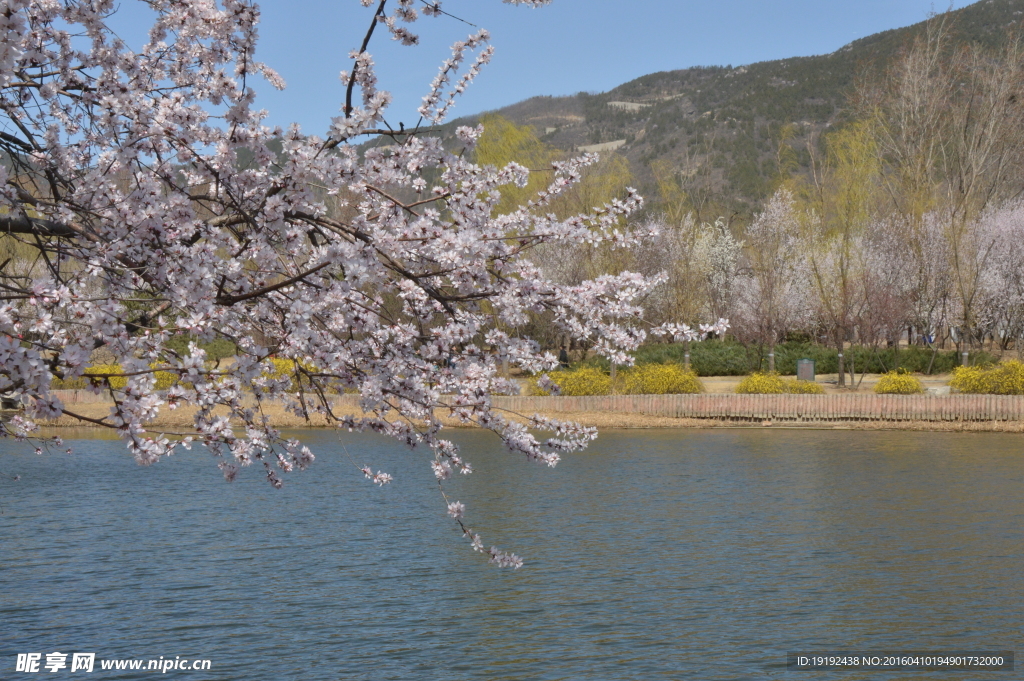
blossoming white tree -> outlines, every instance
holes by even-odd
[[[498,370],[502,359],[534,372],[555,366],[555,359],[515,332],[529,311],[546,311],[567,334],[595,341],[597,350],[621,363],[646,335],[632,325],[647,278],[628,272],[570,286],[547,280],[524,256],[537,244],[554,241],[627,243],[633,238],[622,219],[642,203],[636,193],[562,222],[547,215],[544,206],[571,186],[592,156],[553,165],[547,190],[517,209],[495,215],[499,186],[526,183],[528,170],[514,163],[503,168],[477,167],[463,157],[482,131],[460,127],[455,150],[416,130],[391,130],[384,118],[390,95],[378,88],[368,44],[379,27],[407,45],[417,42],[407,25],[419,14],[438,15],[441,3],[359,0],[374,16],[347,74],[348,95],[324,137],[266,127],[250,82],[258,76],[284,87],[272,70],[256,60],[258,7],[246,0],[148,0],[157,18],[141,51],[132,51],[109,27],[111,0],[5,0],[0,17],[0,229],[15,255],[0,264],[0,390],[24,402],[27,416],[0,424],[2,433],[24,438],[34,430],[32,419],[68,416],[116,429],[139,462],[149,464],[179,448],[200,442],[214,455],[228,480],[249,464],[261,465],[270,484],[280,486],[282,473],[310,465],[315,455],[300,442],[283,438],[260,410],[267,400],[284,400],[297,414],[320,414],[344,428],[376,431],[429,449],[437,479],[471,471],[455,444],[441,437],[437,410],[496,431],[510,450],[550,465],[595,437],[592,430],[535,416],[519,424],[492,408],[491,396],[512,390]],[[419,108],[424,120],[437,125],[492,53],[485,30],[455,45]],[[114,400],[109,416],[93,420],[60,403],[50,382],[84,375]],[[169,342],[185,334],[199,340],[230,339],[239,349],[231,366],[212,367],[197,343],[178,353]],[[181,433],[150,432],[146,425],[162,410],[186,401],[197,406],[193,428]],[[336,415],[330,397],[344,390],[359,393],[363,417]],[[89,354],[100,346],[112,352],[120,372],[88,371]],[[351,142],[386,134],[392,145],[361,152]],[[296,377],[274,378],[271,357],[292,361]],[[157,392],[156,371],[173,374],[174,386]],[[491,549],[494,562],[518,566],[518,557]],[[448,512],[462,524],[463,506],[453,501]],[[366,475],[383,484],[390,476],[365,468]],[[128,382],[122,390],[110,386],[117,373]],[[529,428],[552,431],[549,439],[537,439]],[[547,0],[504,0],[516,4],[543,5]],[[483,550],[479,537],[464,527],[475,548]]]
[[[811,327],[807,265],[801,259],[799,221],[792,192],[781,188],[771,198],[762,212],[756,215],[746,231],[747,250],[741,276],[736,284],[739,294],[737,324],[739,336],[768,346],[768,371],[775,371],[774,352],[776,343],[783,340],[787,331]]]
[[[964,325],[962,329],[965,336],[981,345],[986,337],[999,341],[1003,350],[1012,342],[1020,348],[1019,340],[1024,336],[1024,221],[1024,205],[1019,201],[1012,201],[997,207],[991,207],[982,214],[959,235],[961,241],[957,252],[971,261],[960,268],[965,274],[969,271],[973,280],[956,287],[959,318],[974,321],[973,329]]]

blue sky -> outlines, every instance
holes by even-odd
[[[465,115],[502,107],[535,95],[563,95],[583,91],[604,91],[644,74],[699,65],[738,65],[766,60],[829,53],[857,38],[924,20],[932,10],[944,10],[950,5],[923,0],[559,0],[539,9],[509,5],[496,0],[443,0],[442,9],[489,30],[497,53],[491,63],[457,106],[453,115]],[[274,67],[289,84],[283,94],[261,86],[259,104],[271,112],[270,125],[301,124],[305,133],[323,135],[332,116],[337,116],[344,91],[337,74],[349,66],[345,55],[360,43],[373,13],[354,0],[265,0],[262,4],[261,42],[257,57]],[[386,32],[379,31],[369,49],[377,61],[381,88],[390,90],[396,99],[387,117],[392,124],[416,122],[415,110],[451,43],[476,29],[451,18],[422,18],[412,26],[423,38],[420,46],[404,47],[388,40]],[[122,6],[123,31],[135,31],[144,23],[143,13],[126,2]],[[966,0],[955,0],[954,9],[971,3]]]

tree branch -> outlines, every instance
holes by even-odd
[[[360,55],[365,52],[378,22],[378,18],[384,16],[384,10],[387,0],[381,0],[372,20],[358,53]],[[350,116],[353,109],[352,102],[352,98],[358,72],[358,63],[353,66],[346,89],[346,102],[344,112],[346,118]]]
[[[0,217],[0,232],[5,232],[9,234],[28,234],[47,237],[74,237],[82,235],[77,231],[69,226],[53,221],[29,217],[24,215],[19,216],[4,215]]]
[[[305,272],[270,286],[259,289],[245,294],[218,296],[214,301],[221,305],[230,306],[236,303],[255,298],[288,286],[297,282],[310,275],[315,273],[331,264],[330,262],[325,262]]]

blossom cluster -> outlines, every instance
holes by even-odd
[[[618,360],[637,347],[646,334],[635,326],[638,300],[656,280],[626,271],[569,286],[549,278],[523,256],[544,242],[628,244],[640,238],[625,221],[643,202],[636,193],[563,221],[545,212],[545,205],[573,187],[592,155],[554,164],[547,187],[533,202],[500,215],[495,211],[502,185],[525,185],[529,171],[514,163],[499,169],[478,167],[465,153],[481,130],[461,128],[457,146],[415,131],[390,131],[383,117],[391,95],[379,88],[367,44],[353,52],[353,65],[343,76],[350,93],[324,135],[267,127],[249,79],[259,76],[283,88],[276,72],[255,59],[260,10],[248,0],[149,0],[156,20],[140,50],[133,50],[110,28],[111,0],[9,0],[0,35],[0,148],[10,163],[0,166],[0,227],[18,255],[0,265],[0,390],[25,404],[27,415],[0,424],[0,433],[31,436],[33,420],[66,416],[115,429],[139,462],[147,465],[191,444],[205,445],[228,480],[255,463],[276,488],[285,474],[312,465],[314,454],[270,425],[262,407],[273,399],[301,416],[324,418],[341,428],[379,433],[432,452],[430,463],[438,479],[472,471],[455,444],[441,435],[444,414],[491,429],[515,452],[548,465],[592,440],[591,430],[534,417],[531,428],[552,431],[546,439],[492,407],[492,395],[511,392],[503,362],[535,372],[554,368],[557,360],[520,331],[532,312],[548,314],[558,328]],[[455,45],[424,101],[423,115],[437,123],[490,55],[484,30]],[[53,381],[82,378],[113,400],[109,415],[96,419],[76,412],[53,393]],[[419,17],[415,3],[359,0],[397,41],[416,43],[405,26]],[[195,408],[190,429],[153,432],[150,425],[163,409],[185,404]],[[229,364],[208,361],[203,344],[228,339],[238,350]],[[338,414],[337,395],[356,393],[362,415]],[[118,371],[92,371],[89,356],[102,347]],[[353,141],[384,130],[392,144],[361,148]],[[491,561],[515,567],[520,559],[492,548]],[[383,486],[392,476],[365,467],[365,477]],[[460,78],[467,51],[480,48],[479,57]],[[157,390],[156,373],[173,376],[171,389]],[[441,2],[430,2],[422,14],[442,16]],[[280,375],[274,361],[291,363],[295,375]]]

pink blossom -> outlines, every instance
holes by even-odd
[[[544,436],[492,409],[492,395],[513,392],[501,362],[530,371],[552,370],[555,359],[521,332],[533,313],[546,313],[567,336],[591,342],[599,353],[623,364],[646,338],[640,302],[664,276],[627,271],[568,281],[551,276],[529,259],[549,244],[626,248],[652,233],[625,221],[644,204],[636,191],[568,219],[553,218],[547,205],[578,182],[595,157],[587,155],[554,164],[537,199],[499,216],[495,211],[502,186],[526,184],[531,171],[515,163],[499,169],[478,167],[465,152],[481,136],[481,128],[458,128],[456,148],[429,134],[393,131],[394,144],[361,150],[356,145],[385,127],[390,94],[380,88],[369,48],[352,52],[339,114],[315,134],[267,127],[249,78],[264,78],[277,88],[285,85],[271,68],[256,61],[260,9],[252,2],[153,1],[154,25],[131,51],[108,24],[109,3],[10,0],[0,44],[0,84],[7,102],[0,151],[17,161],[17,174],[0,166],[0,227],[27,249],[46,249],[36,270],[12,261],[0,274],[0,389],[26,405],[26,413],[0,424],[0,434],[27,439],[37,429],[32,419],[72,416],[52,391],[53,379],[88,375],[93,390],[114,400],[102,423],[116,432],[140,464],[151,464],[197,442],[210,451],[227,481],[256,464],[274,488],[316,460],[312,450],[288,440],[267,421],[264,406],[273,401],[305,418],[323,419],[342,429],[380,433],[427,454],[439,482],[472,469],[442,432],[442,413],[494,430],[510,451],[549,466],[592,441],[594,431],[536,417],[531,422]],[[440,123],[492,55],[488,32],[479,30],[454,45],[425,96],[421,112],[431,123]],[[420,6],[403,0],[371,20],[400,42],[413,45]],[[162,409],[195,408],[190,427],[172,435],[152,426]],[[205,355],[204,343],[221,340],[237,344],[234,361],[218,364]],[[341,416],[335,403],[339,394],[356,395],[362,413]],[[90,352],[101,347],[117,369],[87,370]],[[518,557],[493,550],[492,561],[518,568]],[[393,476],[364,468],[367,479],[384,486]],[[437,16],[441,3],[428,3],[421,14]],[[540,6],[545,0],[516,0],[513,4]]]

